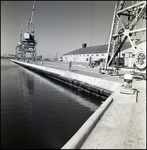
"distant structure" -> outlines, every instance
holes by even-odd
[[[19,41],[16,47],[16,59],[21,59],[25,60],[26,58],[26,53],[30,53],[30,56],[31,54],[33,60],[35,61],[36,57],[36,47],[37,43],[35,39],[34,32],[34,16],[35,6],[35,2],[34,0],[32,11],[30,18],[28,22],[27,30],[24,34],[24,37],[22,34],[22,26],[21,24],[20,37],[20,43]]]
[[[16,55],[12,54],[7,54],[9,55],[6,54],[0,57],[2,58],[6,58],[11,59],[15,59]]]

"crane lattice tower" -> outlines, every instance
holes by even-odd
[[[146,1],[117,1],[115,8],[114,15],[113,19],[112,24],[109,42],[108,46],[107,57],[106,62],[105,69],[107,69],[107,67],[112,65],[115,58],[119,56],[118,55],[120,52],[122,47],[127,40],[128,39],[130,43],[133,50],[133,52],[137,58],[136,59],[135,63],[139,70],[140,69],[144,69],[146,66],[146,50],[144,50],[140,56],[137,55],[138,49],[136,43],[139,39],[135,38],[137,37],[136,35],[137,33],[146,31],[146,27],[138,29],[136,29],[138,22],[142,19],[146,19]],[[131,5],[129,6],[126,5],[129,3],[131,2]]]
[[[20,41],[16,47],[16,57],[19,59],[24,59],[24,61],[26,57],[26,53],[30,53],[30,56],[31,54],[33,60],[35,61],[36,55],[36,47],[37,43],[35,39],[34,32],[34,16],[35,6],[35,2],[34,0],[32,11],[30,18],[28,22],[27,30],[24,34],[24,37],[22,34],[22,29],[21,27],[20,36]]]

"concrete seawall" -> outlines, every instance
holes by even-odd
[[[82,146],[86,139],[89,135],[90,133],[96,125],[101,118],[103,114],[104,114],[107,109],[111,104],[113,102],[113,98],[110,96],[95,112],[91,115],[81,127],[72,137],[62,148],[63,149],[78,149]]]
[[[85,89],[83,90],[87,90],[90,92],[94,94],[99,94],[106,97],[110,96],[115,89],[120,85],[120,83],[112,81],[102,79],[89,76],[85,75],[78,74],[73,72],[60,70],[58,69],[51,68],[43,66],[35,65],[37,64],[32,64],[15,60],[10,60],[13,62],[24,67],[34,71],[35,72],[39,73],[54,79],[60,81],[60,82],[64,82],[65,84],[69,84],[78,88]]]
[[[115,105],[117,97],[121,96],[119,92],[116,93],[115,91],[118,91],[118,88],[120,91],[121,83],[94,77],[90,76],[83,75],[68,71],[65,71],[57,69],[37,65],[19,61],[15,60],[10,60],[13,62],[24,67],[34,71],[35,72],[39,73],[64,83],[66,84],[70,84],[79,88],[79,87],[87,90],[93,93],[94,94],[100,94],[108,97],[105,101],[87,120],[83,125],[73,136],[62,148],[63,149],[78,149],[82,147],[86,148],[84,144],[86,139],[88,139],[88,137],[96,126],[106,111],[112,104]],[[128,95],[127,97],[125,97],[121,95],[122,98],[128,99]],[[135,98],[133,95],[133,99]],[[127,126],[127,122],[126,120],[126,124]],[[116,100],[115,101],[115,102],[112,101]],[[124,132],[124,127],[123,130]]]

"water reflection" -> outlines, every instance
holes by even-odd
[[[41,84],[47,84],[53,88],[54,88],[60,92],[64,93],[70,97],[76,102],[83,106],[88,108],[92,111],[95,111],[98,107],[100,104],[100,100],[97,99],[100,99],[98,96],[94,103],[85,99],[81,97],[81,93],[78,93],[78,91],[75,92],[75,90],[73,91],[72,89],[64,87],[64,88],[59,84],[56,83],[56,84],[52,81],[48,79],[25,68],[24,67],[25,71],[23,75],[24,77],[23,86],[26,85],[25,87],[27,88],[27,95],[30,94],[32,95],[34,90],[34,86],[33,81],[34,78],[38,78],[37,79],[40,83]],[[26,74],[28,74],[28,73],[32,75],[30,76],[28,77],[30,78],[26,78]],[[89,98],[90,100],[90,97]]]
[[[33,97],[35,88],[34,84],[34,80],[33,76],[29,76],[28,74],[29,73],[25,71],[27,70],[19,70],[19,78],[20,80],[19,85],[19,89],[21,89],[21,92],[23,96],[22,98],[23,98],[25,110],[27,110],[27,111],[29,117],[29,121],[30,120],[32,124],[32,128],[34,128],[34,124],[33,111]]]
[[[27,72],[23,71],[24,72],[18,72],[21,74],[19,74],[21,81],[22,87],[23,85],[24,90],[26,93],[25,94],[29,95],[27,96],[32,96],[34,93],[34,80],[33,76],[28,76]]]
[[[2,113],[1,118],[2,122],[1,126],[2,144],[1,144],[3,148],[9,148],[13,149],[20,148],[24,148],[28,149],[33,148],[61,148],[81,126],[86,120],[97,108],[99,104],[95,98],[87,97],[86,94],[82,94],[75,90],[59,83],[44,77],[22,67],[17,65],[17,68],[13,67],[9,67],[9,69],[5,70],[2,69],[2,79],[1,77],[2,85],[2,92],[1,111]]]

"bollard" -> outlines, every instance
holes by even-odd
[[[127,89],[132,89],[132,87],[133,75],[129,74],[125,74],[124,77],[124,87]]]
[[[124,82],[123,87],[120,91],[121,94],[134,94],[135,92],[134,88],[133,90],[132,87],[133,75],[129,74],[125,74],[124,77]],[[137,100],[136,99],[136,101],[137,101]]]
[[[138,95],[139,91],[136,89],[135,88],[136,92],[136,102],[138,102]]]
[[[72,63],[72,61],[70,61],[69,64],[69,71],[71,71]]]

